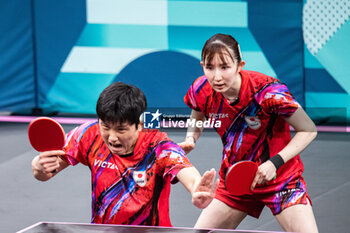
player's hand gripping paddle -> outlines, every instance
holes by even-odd
[[[35,119],[29,124],[28,131],[28,135],[30,143],[34,149],[40,152],[48,151],[53,150],[60,150],[64,147],[65,141],[65,134],[64,130],[60,124],[56,121],[51,118],[45,117],[40,117]]]
[[[251,161],[240,161],[231,166],[228,170],[226,174],[225,180],[225,184],[226,188],[231,194],[239,196],[239,195],[250,194],[252,193],[251,189],[251,185],[257,172],[258,166],[257,164]]]

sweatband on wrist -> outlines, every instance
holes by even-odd
[[[277,171],[284,163],[284,159],[283,161],[282,157],[278,154],[274,156],[269,159],[274,165],[276,168]]]

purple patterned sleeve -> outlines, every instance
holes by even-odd
[[[163,143],[156,148],[157,158],[158,162],[161,166],[163,171],[163,177],[168,176],[172,177],[170,179],[172,183],[176,183],[177,181],[175,178],[179,171],[184,168],[193,166],[190,162],[189,160],[182,149],[176,144],[170,141],[166,141],[168,142]]]
[[[284,118],[290,117],[300,106],[296,99],[295,98],[289,91],[286,85],[278,83],[274,83],[269,85],[261,92],[257,95],[257,99],[258,101],[268,112],[276,114],[281,116]]]

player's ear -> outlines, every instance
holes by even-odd
[[[141,113],[141,114],[139,118],[139,122],[142,123],[144,122],[144,113]]]
[[[140,122],[139,123],[136,127],[138,131],[142,131],[143,127],[143,114],[141,114],[140,118]]]
[[[137,125],[137,129],[138,131],[142,131],[143,127],[144,117],[144,113],[141,113],[140,117],[139,118],[139,124]]]
[[[142,131],[143,127],[143,122],[139,121],[141,122],[137,125],[137,130],[140,131]]]
[[[240,72],[244,67],[246,63],[243,59],[239,64],[237,70],[238,68],[238,72]]]

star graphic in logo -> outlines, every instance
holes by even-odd
[[[159,116],[161,116],[161,113],[159,113],[159,109],[156,109],[158,110],[154,113],[151,113],[152,117],[153,115],[151,122],[152,122],[157,119],[158,120],[159,120]]]

